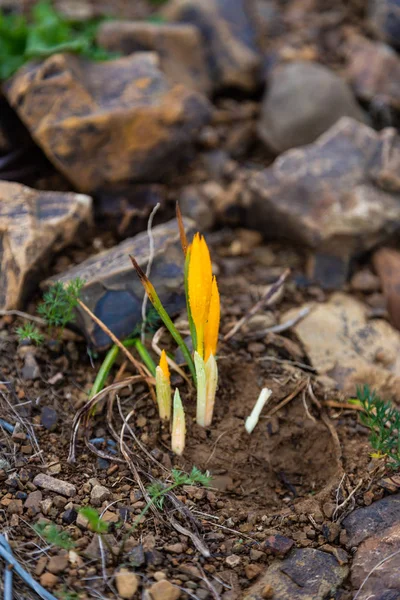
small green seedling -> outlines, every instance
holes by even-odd
[[[374,451],[371,457],[384,459],[388,467],[395,470],[400,468],[400,412],[389,403],[383,400],[367,385],[357,389],[357,399],[349,402],[360,404],[365,411],[360,413],[360,419],[363,424],[370,429],[370,434],[369,441]]]
[[[65,328],[68,323],[74,321],[75,317],[74,310],[78,303],[80,292],[85,282],[78,277],[72,280],[66,286],[61,282],[57,282],[50,287],[45,293],[43,297],[43,301],[38,305],[38,312],[44,319],[50,328],[60,327],[61,329]]]
[[[102,535],[107,533],[109,528],[109,523],[104,521],[98,513],[97,510],[91,507],[84,507],[79,510],[80,514],[85,517],[88,521],[91,529],[95,533]]]
[[[44,340],[44,336],[40,332],[38,328],[32,323],[28,322],[22,326],[17,327],[15,331],[18,337],[20,343],[26,340],[37,345],[41,345]]]
[[[60,531],[54,523],[46,523],[40,522],[33,525],[34,529],[38,535],[44,539],[48,544],[66,550],[70,550],[75,547],[75,543],[71,538],[68,532],[64,531]]]

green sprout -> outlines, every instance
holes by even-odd
[[[18,337],[20,343],[27,340],[37,345],[41,345],[44,340],[44,336],[40,332],[38,328],[32,323],[28,322],[22,326],[16,328],[15,331]]]
[[[66,550],[70,550],[75,547],[75,543],[71,538],[68,532],[60,531],[54,523],[48,523],[38,522],[33,527],[36,533],[46,541],[49,545],[53,545],[59,548]]]
[[[383,400],[367,385],[362,388],[357,388],[357,400],[350,401],[354,404],[359,404],[364,410],[360,415],[360,419],[363,424],[370,429],[370,434],[369,441],[374,451],[372,455],[375,458],[381,458],[385,460],[388,467],[395,470],[400,468],[400,412],[389,403]]]
[[[38,305],[38,312],[44,319],[50,328],[54,328],[59,327],[63,330],[68,323],[74,321],[75,317],[75,309],[78,303],[80,292],[85,282],[78,277],[72,280],[66,286],[61,282],[54,283],[45,293],[43,297],[43,301]]]

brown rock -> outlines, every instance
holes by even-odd
[[[23,505],[22,500],[16,499],[12,499],[8,505],[7,508],[7,513],[10,515],[18,514],[22,514],[23,512]]]
[[[372,389],[379,389],[381,394],[400,399],[400,334],[384,320],[368,320],[368,307],[351,296],[338,292],[331,296],[330,301],[315,305],[308,315],[293,328],[302,343],[313,366],[319,374],[326,375],[335,380],[338,387],[350,395],[355,394],[357,385],[369,384]],[[285,313],[282,319],[292,318],[298,310]]]
[[[291,550],[294,545],[294,541],[291,539],[281,535],[277,534],[269,537],[265,540],[264,545],[265,549],[272,554],[276,556],[284,556]]]
[[[47,568],[49,572],[57,575],[57,574],[61,573],[67,568],[68,564],[68,555],[66,554],[62,554],[64,555],[60,555],[52,556],[50,559],[48,563]]]
[[[46,556],[41,556],[38,560],[36,564],[35,571],[34,570],[35,574],[36,577],[40,577],[43,573],[46,567],[46,565],[48,560]]]
[[[176,544],[165,545],[164,548],[166,551],[167,552],[175,554],[179,554],[183,553],[184,549],[184,547],[182,543],[174,543]]]
[[[0,228],[2,232],[2,248],[0,268],[0,309],[14,309],[22,306],[33,286],[38,282],[42,271],[53,257],[55,252],[59,252],[89,225],[91,220],[91,199],[87,196],[70,193],[37,191],[17,183],[0,181]]]
[[[138,588],[139,584],[139,580],[137,576],[133,572],[126,568],[122,568],[115,574],[115,580],[118,594],[122,599],[131,600],[134,596]]]
[[[42,496],[42,492],[38,490],[37,491],[31,492],[28,496],[24,504],[24,508],[26,509],[30,508],[35,510],[35,511],[39,512],[41,508]]]
[[[55,492],[64,496],[68,497],[72,497],[76,495],[76,489],[74,485],[65,481],[60,480],[44,474],[39,474],[33,479],[33,484],[44,489]]]
[[[93,63],[75,55],[55,54],[42,63],[30,62],[7,81],[5,93],[9,101],[53,163],[81,191],[97,191],[125,181],[137,182],[161,180],[186,156],[199,130],[210,119],[210,106],[205,97],[180,85],[170,86],[158,68],[158,57],[152,53],[137,53],[117,60]]]
[[[350,117],[363,122],[365,118],[352,93],[346,82],[328,68],[320,64],[307,61],[296,61],[276,67],[273,71],[263,101],[261,114],[258,129],[261,137],[269,147],[277,153],[283,152],[289,149],[312,143],[321,135],[331,127],[342,117]]]
[[[255,89],[260,81],[260,74],[261,60],[257,50],[256,41],[256,33],[247,12],[248,6],[244,0],[230,0],[229,4],[222,0],[204,0],[200,3],[196,0],[170,0],[163,12],[169,20],[191,24],[197,27],[201,34],[211,80],[216,89],[234,87],[249,91]]]
[[[40,584],[47,589],[53,589],[57,584],[59,580],[59,578],[55,575],[51,573],[47,572],[44,572],[40,577]]]
[[[392,322],[397,329],[400,329],[400,252],[394,249],[388,248],[382,248],[373,254],[373,264],[381,282],[388,311]]]
[[[378,132],[349,118],[343,118],[312,145],[287,151],[276,160],[272,166],[252,176],[249,181],[251,201],[247,211],[247,221],[249,226],[260,231],[267,237],[281,237],[314,249],[316,257],[311,266],[311,275],[325,287],[333,288],[341,286],[347,278],[350,259],[384,241],[397,229],[400,218],[400,138],[392,128]]]
[[[188,88],[207,94],[211,92],[211,83],[207,68],[199,30],[195,26],[184,24],[153,23],[147,22],[107,21],[98,28],[97,39],[99,44],[110,51],[119,52],[127,55],[140,51],[155,51],[159,56],[160,68],[171,83],[182,83]]]
[[[79,265],[66,272],[60,277],[51,279],[47,283],[59,280],[65,283],[78,276],[86,282],[81,292],[86,304],[120,339],[130,334],[137,324],[142,321],[141,312],[144,291],[139,279],[135,273],[128,255],[133,255],[144,270],[149,257],[149,246],[147,233],[145,232],[123,242],[117,246],[88,259]],[[161,300],[169,313],[173,314],[185,306],[183,287],[183,263],[181,246],[176,221],[173,220],[153,228],[154,255],[151,280]],[[110,339],[93,322],[87,314],[79,309],[77,323],[96,347],[101,348],[110,345]],[[186,231],[190,240],[193,232],[193,223],[185,218]]]
[[[247,579],[251,580],[255,578],[259,575],[262,570],[262,566],[251,563],[245,566],[245,572]]]
[[[150,588],[150,593],[153,600],[176,600],[180,597],[181,593],[180,589],[175,586],[166,580],[162,580],[153,584]]]
[[[348,62],[346,74],[358,97],[366,101],[373,102],[374,109],[378,110],[380,104],[391,106],[397,110],[400,109],[400,59],[397,53],[389,46],[383,43],[371,41],[359,35],[352,35],[346,47],[346,51]]]
[[[351,280],[350,285],[353,290],[368,293],[375,292],[380,290],[381,284],[378,276],[374,275],[369,269],[365,268],[355,273]]]

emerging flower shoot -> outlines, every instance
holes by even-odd
[[[211,260],[207,245],[203,237],[198,232],[194,237],[193,242],[187,253],[188,266],[186,270],[188,299],[188,315],[194,349],[194,358],[197,380],[197,423],[204,427],[210,425],[212,421],[218,378],[218,370],[215,357],[217,347],[220,316],[220,301],[216,278],[212,276]]]
[[[186,432],[186,428],[185,415],[179,391],[177,387],[174,394],[173,409],[173,420],[172,427],[171,446],[172,450],[175,454],[182,455],[185,445]]]
[[[163,350],[161,355],[159,364],[156,369],[156,393],[159,412],[160,420],[169,421],[171,417],[171,396],[170,375],[165,350]]]

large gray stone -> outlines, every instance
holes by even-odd
[[[313,142],[333,125],[342,117],[347,116],[363,121],[365,118],[361,109],[357,104],[350,88],[341,78],[328,68],[316,63],[298,61],[279,66],[272,73],[262,104],[262,109],[258,127],[260,136],[269,147],[276,152],[280,153],[292,148],[305,145]]]
[[[365,540],[373,536],[379,535],[380,533],[398,523],[400,519],[400,494],[395,494],[386,497],[373,503],[369,506],[357,509],[344,519],[343,524],[346,530],[348,537],[347,546],[350,548],[358,545]]]
[[[262,598],[262,590],[269,586],[273,592],[272,600],[321,600],[332,597],[335,591],[348,575],[348,566],[340,565],[333,555],[314,549],[307,548],[303,549],[295,549],[285,560],[273,562],[268,568],[263,576],[258,579],[256,584],[247,590],[244,600],[254,600],[254,598]]]
[[[288,151],[276,159],[270,167],[250,177],[249,182],[250,203],[247,209],[247,225],[262,232],[265,236],[289,240],[315,250],[316,259],[310,268],[310,274],[326,287],[338,287],[344,283],[348,274],[350,260],[384,241],[400,227],[400,138],[394,129],[387,128],[380,133],[350,118],[343,118],[312,145]]]
[[[120,339],[128,336],[141,321],[141,310],[144,293],[143,287],[133,268],[129,255],[133,255],[144,271],[149,258],[149,245],[148,234],[144,232],[124,241],[112,249],[99,253],[61,275],[48,281],[48,285],[57,280],[65,283],[78,276],[86,281],[80,296],[83,301],[111,330]],[[154,254],[150,278],[169,315],[185,307],[183,276],[183,266],[184,260],[176,220],[153,227]],[[78,307],[77,324],[96,348],[104,348],[111,343],[110,339],[92,320],[84,311]],[[193,234],[193,222],[185,218],[186,231],[189,237]]]
[[[71,193],[35,190],[18,183],[0,181],[0,309],[21,308],[31,292],[43,276],[43,272],[55,254],[86,233],[92,222],[92,201],[89,196]]]
[[[201,34],[210,75],[214,88],[218,90],[231,87],[238,88],[248,91],[254,90],[261,83],[261,60],[256,43],[256,33],[248,14],[249,4],[246,0],[184,0],[171,0],[164,10],[165,16],[171,21],[193,24],[198,28]]]

